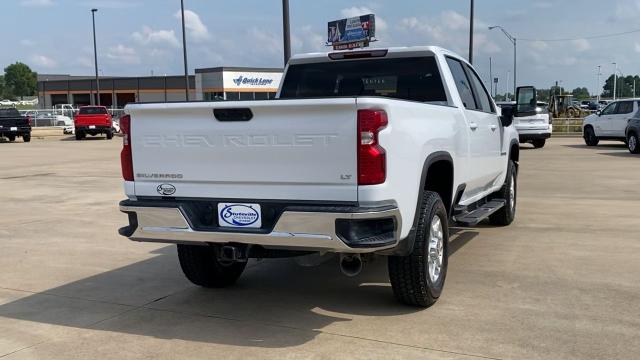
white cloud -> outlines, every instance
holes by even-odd
[[[85,1],[81,3],[82,6],[89,7],[95,7],[101,9],[107,8],[108,9],[125,9],[138,7],[142,5],[141,3],[126,0],[95,0],[91,1]]]
[[[354,6],[355,7],[345,8],[341,10],[341,15],[348,18],[353,17],[370,14],[376,13],[370,8],[364,6],[360,7]],[[388,29],[388,25],[386,21],[382,18],[376,15],[375,23],[376,27],[376,31],[380,31],[384,32]]]
[[[80,56],[75,59],[74,64],[78,65],[82,67],[89,68],[93,68],[94,66],[94,61],[93,59],[86,56]]]
[[[257,44],[261,44],[259,48],[264,49],[265,52],[273,54],[282,54],[283,50],[283,46],[281,37],[272,33],[266,32],[264,30],[253,27],[248,30],[247,34],[249,39],[253,39]]]
[[[553,5],[551,2],[543,1],[535,1],[537,2],[533,2],[532,6],[535,8],[540,9],[548,9],[553,7]]]
[[[444,26],[452,30],[469,29],[470,22],[468,18],[455,11],[449,10],[448,11],[444,11],[441,15],[442,22]]]
[[[207,40],[210,36],[208,29],[201,20],[198,14],[190,10],[185,10],[184,14],[185,18],[185,27],[189,33],[189,35],[195,42]],[[181,12],[179,11],[173,15],[177,18],[181,20]]]
[[[37,54],[32,56],[31,55],[30,61],[37,66],[43,68],[49,68],[47,69],[53,68],[57,66],[57,62],[53,59],[44,55]]]
[[[20,0],[20,5],[28,7],[46,7],[54,5],[54,4],[53,0],[22,0],[21,2]]]
[[[178,47],[179,43],[173,30],[159,30],[155,31],[148,26],[144,26],[141,32],[133,32],[132,37],[136,42],[142,45],[157,44],[164,44],[169,45],[174,47]]]
[[[20,45],[24,46],[29,47],[35,46],[35,42],[29,39],[22,39],[24,40],[20,40]]]
[[[640,43],[635,42],[637,43],[634,44],[634,48],[635,52],[640,53]]]
[[[106,57],[111,60],[118,63],[129,64],[138,64],[141,62],[139,57],[136,52],[134,48],[127,47],[119,43],[117,46],[109,48],[106,53]]]
[[[537,51],[542,51],[548,49],[549,47],[548,43],[544,41],[537,40],[530,43],[529,46],[533,49]]]
[[[574,40],[571,42],[575,49],[580,52],[585,51],[591,49],[591,45],[588,40],[584,39],[576,39],[578,40]]]
[[[322,52],[327,50],[327,47],[325,45],[326,37],[321,34],[314,31],[312,25],[305,25],[298,30],[292,32],[292,47],[295,53],[316,52]]]

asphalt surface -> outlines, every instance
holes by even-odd
[[[0,143],[0,359],[33,359],[219,358],[230,359],[263,358],[294,359],[310,358],[401,359],[633,359],[640,353],[640,156],[631,156],[621,143],[607,142],[589,149],[577,138],[552,139],[544,149],[534,150],[522,145],[517,219],[511,227],[458,229],[452,239],[449,271],[442,299],[430,309],[417,309],[397,304],[392,296],[384,259],[368,264],[360,276],[352,279],[341,276],[335,259],[315,268],[302,268],[288,260],[253,262],[235,287],[222,290],[207,290],[191,285],[180,272],[174,246],[131,242],[117,235],[117,229],[127,221],[116,205],[123,197],[119,165],[119,139],[75,142],[69,138],[52,137],[30,143]]]

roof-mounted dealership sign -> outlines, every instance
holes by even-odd
[[[334,50],[343,50],[367,47],[371,41],[375,39],[375,15],[370,14],[361,16],[333,21],[328,23],[328,33],[327,44],[333,46]]]

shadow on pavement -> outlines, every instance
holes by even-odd
[[[312,340],[325,328],[335,323],[351,321],[353,317],[371,316],[376,317],[399,316],[424,310],[396,303],[389,283],[385,258],[381,257],[366,265],[359,277],[349,278],[340,274],[337,256],[317,267],[308,268],[297,265],[291,259],[267,260],[251,263],[235,286],[224,289],[207,289],[189,285],[179,272],[175,246],[166,246],[152,252],[155,257],[86,278],[0,305],[0,317],[85,329],[99,330],[159,338],[255,347],[284,347],[300,345]],[[479,233],[473,231],[452,229],[450,248],[452,256]],[[105,307],[109,308],[114,314],[105,313]]]
[[[640,155],[636,154],[633,154],[627,151],[625,152],[600,152],[597,154],[601,155],[605,155],[609,156],[627,158],[631,158],[635,157],[636,158],[640,158]]]
[[[601,143],[596,146],[587,146],[586,144],[574,145],[575,144],[569,145],[562,145],[562,146],[570,148],[583,149],[591,149],[596,150],[599,148],[621,149],[627,149],[627,146],[622,142],[618,143]]]
[[[67,136],[60,139],[58,140],[61,141],[92,141],[103,140],[107,140],[105,136],[104,135],[92,136],[88,136],[84,138],[81,140],[76,140],[74,135],[70,136]]]

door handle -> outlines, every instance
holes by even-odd
[[[493,124],[489,126],[492,131],[496,131],[497,127],[497,125]]]
[[[473,122],[469,123],[469,125],[470,129],[475,131],[478,127],[478,124],[474,122]]]

